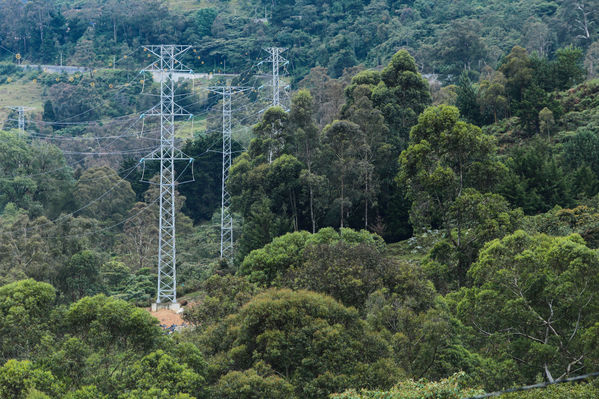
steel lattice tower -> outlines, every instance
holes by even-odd
[[[279,72],[280,68],[288,63],[288,60],[281,56],[281,52],[282,53],[288,49],[285,48],[274,47],[264,48],[269,54],[269,56],[264,62],[272,63],[272,106],[280,106],[280,85]]]
[[[31,110],[32,108],[21,106],[8,106],[10,107],[5,107],[7,108],[17,112],[18,116],[18,129],[23,136],[25,132],[25,111]]]
[[[279,72],[280,68],[288,63],[288,60],[281,56],[281,53],[287,50],[286,48],[274,47],[264,48],[265,51],[269,53],[269,57],[262,62],[268,62],[272,64],[272,72],[271,76],[272,82],[272,100],[271,107],[280,106],[280,77]],[[267,162],[272,163],[273,153],[273,149],[270,148]],[[273,128],[271,135],[271,140],[279,134],[278,129]]]
[[[186,161],[191,162],[192,160],[175,147],[175,117],[191,116],[175,102],[175,83],[172,72],[193,72],[182,64],[178,58],[192,47],[191,46],[181,45],[153,45],[144,47],[144,51],[148,51],[158,59],[142,71],[156,71],[160,73],[160,103],[147,112],[145,116],[154,115],[160,117],[160,146],[146,157],[142,158],[141,162],[153,160],[160,161],[159,206],[158,284],[156,304],[167,302],[176,303],[176,248],[175,199],[175,186],[176,182],[175,165],[176,161]]]
[[[232,108],[231,101],[232,95],[241,92],[248,90],[248,88],[227,86],[209,87],[209,91],[222,95],[222,128],[223,132],[222,137],[222,162],[221,201],[221,229],[220,252],[220,258],[228,261],[231,266],[234,253],[233,220],[231,209],[231,196],[227,188],[227,182],[232,161],[231,146],[231,124]]]

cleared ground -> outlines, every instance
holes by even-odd
[[[33,112],[41,112],[43,108],[42,97],[42,87],[33,81],[23,79],[0,85],[0,120],[4,120],[8,116],[9,110],[4,107],[9,106],[16,106],[21,105],[33,108]]]

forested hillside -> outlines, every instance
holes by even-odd
[[[280,399],[469,398],[487,392],[536,383],[553,383],[599,370],[599,8],[595,1],[269,0],[0,0],[0,398],[137,399],[162,398],[231,399]],[[162,326],[147,310],[157,297],[160,181],[159,163],[145,159],[160,143],[160,120],[152,113],[160,95],[160,75],[142,70],[155,60],[144,44],[185,43],[194,46],[180,59],[196,73],[178,78],[172,98],[188,113],[175,121],[176,145],[194,161],[176,163],[176,288],[185,326]],[[215,85],[245,87],[232,97],[232,165],[227,182],[233,210],[234,258],[220,258],[223,103]],[[589,379],[500,396],[509,399],[598,398],[599,382]],[[272,106],[270,66],[264,47],[281,46],[289,63],[280,68],[282,106]]]
[[[197,48],[194,68],[204,71],[226,69],[239,72],[252,65],[266,43],[289,48],[290,69],[295,79],[301,79],[315,65],[326,67],[333,78],[341,76],[345,68],[361,64],[372,67],[386,64],[398,48],[406,48],[415,57],[422,72],[442,74],[444,80],[456,81],[464,68],[478,72],[486,65],[495,65],[517,44],[542,57],[553,57],[557,49],[573,45],[588,49],[596,39],[599,14],[596,2],[588,0],[540,0],[518,1],[446,0],[438,1],[416,0],[328,0],[324,1],[266,0],[171,0],[164,2],[157,0],[85,0],[29,1],[5,0],[0,14],[0,44],[33,63],[58,64],[61,57],[66,65],[106,66],[144,43],[193,43]],[[588,62],[597,66],[597,44]]]

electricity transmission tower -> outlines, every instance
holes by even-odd
[[[271,76],[272,80],[272,106],[280,106],[280,83],[279,72],[280,68],[288,64],[288,60],[281,56],[281,52],[282,53],[287,50],[286,48],[274,47],[264,48],[269,53],[269,57],[262,62],[272,63],[272,72]]]
[[[288,60],[281,56],[281,54],[288,49],[285,48],[273,47],[263,49],[269,53],[269,57],[260,63],[260,64],[264,62],[272,64],[271,82],[272,88],[272,101],[271,106],[281,106],[280,95],[281,90],[280,83],[280,74],[279,72],[280,68],[288,64]],[[268,158],[268,162],[272,164],[273,156],[272,140],[280,134],[279,129],[273,127],[271,134],[271,141]]]
[[[18,130],[20,131],[21,135],[24,135],[25,131],[25,111],[28,111],[32,109],[32,108],[21,106],[7,106],[6,108],[17,112],[18,116]]]
[[[218,86],[207,89],[213,92],[222,95],[222,128],[223,132],[222,136],[222,152],[221,211],[221,228],[220,251],[220,258],[228,261],[231,266],[233,259],[233,217],[230,209],[231,203],[231,196],[227,188],[227,182],[232,159],[231,148],[231,118],[232,112],[231,99],[234,94],[249,90],[249,88],[242,87],[222,86]]]
[[[183,152],[175,147],[175,117],[192,116],[175,102],[175,81],[173,77],[173,72],[192,72],[190,68],[185,67],[178,58],[192,47],[191,46],[181,45],[152,45],[144,46],[144,50],[154,55],[157,59],[142,71],[159,72],[160,80],[160,103],[145,113],[145,116],[157,115],[160,119],[160,146],[139,162],[160,161],[159,206],[158,283],[156,306],[164,302],[176,303],[176,258],[175,197],[175,186],[176,182],[175,169],[175,162],[180,161],[193,162],[192,158],[187,157]]]

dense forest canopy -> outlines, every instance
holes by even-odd
[[[479,1],[361,0],[0,0],[0,235],[0,398],[137,399],[286,399],[463,398],[526,384],[555,382],[599,370],[599,3],[588,0]],[[177,292],[185,326],[161,325],[146,308],[157,299],[159,164],[143,160],[160,142],[160,124],[150,111],[160,96],[160,77],[142,69],[154,60],[143,44],[192,44],[181,62],[199,74],[178,79],[172,96],[190,115],[175,121],[176,143],[194,161],[176,163],[176,202]],[[232,165],[227,183],[233,210],[234,259],[220,259],[220,244],[223,105],[220,97],[206,89],[220,85],[245,86],[232,100]],[[502,396],[511,399],[599,397],[599,381],[588,380]],[[281,106],[272,106],[267,46],[283,47]]]
[[[444,79],[455,83],[463,69],[479,72],[487,65],[496,66],[516,44],[541,57],[555,58],[556,50],[572,45],[597,53],[596,34],[599,25],[597,4],[589,0],[476,1],[374,0],[370,1],[350,0],[300,1],[293,0],[261,1],[253,0],[221,1],[173,0],[168,2],[135,0],[43,1],[3,0],[0,12],[0,44],[34,63],[58,64],[61,59],[66,63],[90,66],[105,66],[145,43],[189,43],[197,46],[194,68],[201,70],[220,70],[240,71],[252,65],[266,43],[289,48],[292,75],[299,80],[313,67],[319,65],[327,67],[332,78],[340,76],[345,68],[360,64],[372,67],[386,64],[398,48],[405,48],[414,55],[422,72],[440,74]],[[591,69],[598,67],[592,58],[588,62]],[[122,60],[121,67],[131,62]]]

